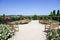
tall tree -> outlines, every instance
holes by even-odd
[[[57,14],[55,15],[59,16],[60,15],[60,11],[58,10],[57,9]]]
[[[57,11],[53,10],[53,15],[56,16],[56,12]]]

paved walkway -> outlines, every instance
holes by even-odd
[[[39,21],[37,20],[32,20],[30,23],[22,25],[19,25],[19,32],[16,32],[15,36],[14,36],[9,40],[46,40],[46,38],[44,30],[44,25],[39,23]]]

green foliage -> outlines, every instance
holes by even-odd
[[[27,16],[27,19],[31,20],[32,19],[31,16]]]
[[[5,19],[5,14],[3,14],[2,17],[2,19]]]
[[[32,16],[33,21],[34,20],[37,20],[39,18],[37,17],[39,16],[36,15]]]
[[[0,16],[0,20],[4,19],[3,18],[3,16]]]
[[[52,10],[49,16],[53,17],[58,16],[60,16],[60,10],[57,10],[57,13],[54,9],[52,13]]]
[[[52,10],[49,16],[53,17],[56,16],[55,10],[54,9],[52,13]]]
[[[10,18],[12,19],[9,20],[13,21],[20,20],[19,17],[15,16],[11,16]]]
[[[53,12],[51,12],[49,16],[53,19],[51,20],[55,20],[60,22],[60,17],[59,19],[60,15],[60,10],[57,10],[57,13],[54,9]]]
[[[10,23],[17,25],[20,24],[20,21],[14,21]]]
[[[57,14],[55,15],[60,16],[60,11],[58,10],[57,9]]]
[[[51,12],[49,16],[53,17],[55,15]]]
[[[26,17],[21,15],[20,16],[20,20],[24,19]]]
[[[45,15],[44,20],[48,20],[48,16],[46,16]]]
[[[58,30],[49,30],[49,32],[47,34],[47,39],[50,40],[60,40],[60,29],[56,29]]]
[[[5,19],[5,15],[4,13],[1,17],[0,15],[0,19],[3,19],[1,20]]]
[[[56,13],[56,12],[57,11],[53,10],[53,14],[55,17]]]
[[[14,35],[14,30],[8,27],[10,26],[6,25],[0,24],[0,40],[8,40],[10,38]]]
[[[15,21],[16,20],[14,16],[11,16],[11,21]]]

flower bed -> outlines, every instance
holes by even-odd
[[[8,40],[10,38],[14,35],[14,30],[8,27],[10,26],[6,25],[0,24],[0,40]]]

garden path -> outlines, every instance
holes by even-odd
[[[15,35],[9,40],[46,40],[46,36],[44,30],[44,25],[42,24],[40,24],[38,20],[32,20],[31,22],[27,24],[19,25],[19,31],[15,33]]]

